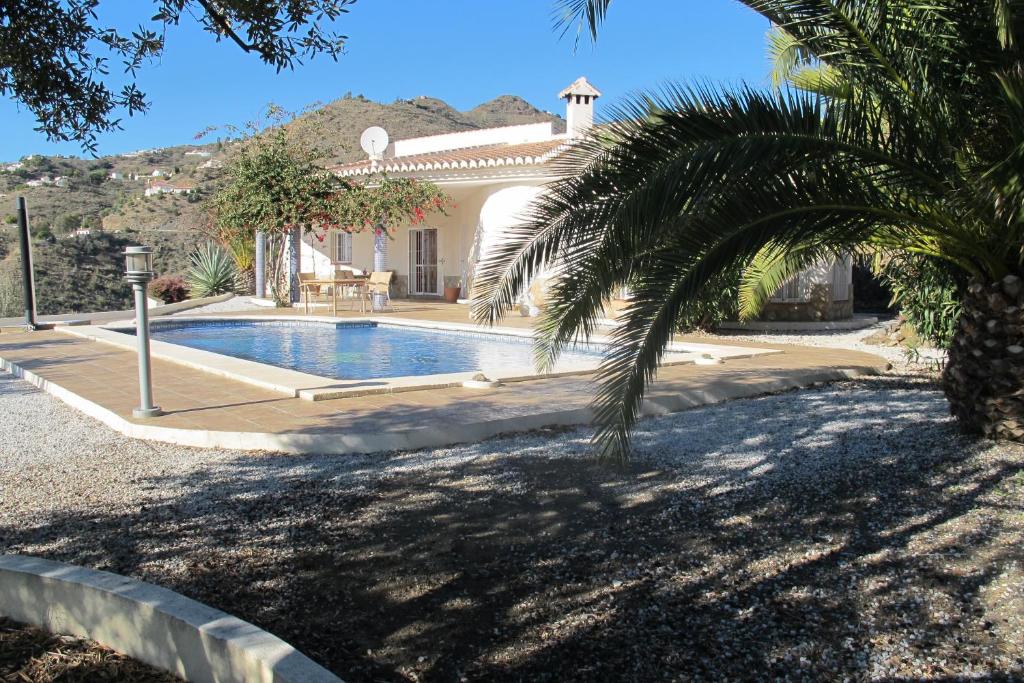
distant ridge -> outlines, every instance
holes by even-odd
[[[522,98],[514,95],[503,95],[465,112],[458,111],[440,99],[423,96],[412,99],[400,99],[390,104],[378,103],[359,96],[347,95],[320,108],[316,116],[323,125],[323,135],[316,141],[330,151],[331,162],[356,161],[364,156],[358,144],[359,134],[366,128],[373,125],[383,126],[393,140],[493,127],[551,121],[557,133],[565,131],[565,122],[561,117],[538,109]],[[309,116],[304,116],[291,125],[301,128],[308,124]]]

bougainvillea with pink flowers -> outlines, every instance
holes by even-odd
[[[380,175],[363,183],[348,183],[346,188],[331,199],[331,216],[325,216],[318,231],[321,238],[329,228],[338,228],[354,233],[373,230],[375,234],[384,231],[390,238],[400,226],[421,224],[432,213],[446,214],[447,210],[453,206],[450,196],[433,183],[409,178],[394,178]]]

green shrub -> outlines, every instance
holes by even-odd
[[[0,271],[0,318],[15,317],[20,316],[24,313],[23,294],[20,277],[20,272],[14,267],[2,267]]]
[[[678,320],[678,328],[679,332],[702,331],[713,331],[723,322],[737,319],[739,310],[738,295],[741,269],[736,269],[717,277],[707,286],[702,295],[688,304],[681,313]]]
[[[881,279],[893,293],[892,303],[919,336],[937,348],[948,348],[953,338],[961,311],[961,301],[967,285],[967,276],[951,265],[937,259],[918,255],[905,254],[893,257],[880,270]]]
[[[197,249],[191,256],[192,265],[187,275],[187,280],[192,298],[198,298],[220,295],[234,291],[236,279],[236,268],[232,256],[212,242],[208,242]]]

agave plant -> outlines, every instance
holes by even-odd
[[[628,452],[628,438],[645,393],[678,321],[718,276],[740,266],[747,269],[741,296],[748,312],[796,271],[825,257],[865,247],[925,255],[945,261],[974,279],[951,348],[943,380],[953,413],[965,428],[998,437],[1024,438],[1024,298],[1019,277],[1024,275],[1024,30],[1024,3],[1015,0],[742,0],[786,35],[789,81],[809,87],[753,88],[673,87],[623,103],[606,126],[564,156],[562,175],[534,205],[528,219],[491,253],[481,268],[476,316],[492,323],[506,313],[533,276],[547,269],[560,274],[538,327],[537,354],[541,365],[550,365],[569,341],[592,332],[604,301],[623,284],[635,294],[599,373],[596,440],[602,455],[621,460]],[[570,17],[578,17],[595,36],[611,0],[561,0]]]
[[[235,289],[237,270],[232,256],[213,242],[207,242],[199,247],[191,256],[191,266],[186,277],[192,297],[198,298],[223,294],[231,292]]]
[[[236,269],[236,288],[240,293],[251,294],[255,293],[255,265],[256,255],[255,236],[252,231],[242,231],[231,234],[223,243],[226,249],[231,253]]]

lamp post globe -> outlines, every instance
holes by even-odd
[[[153,263],[153,248],[146,246],[132,246],[125,249],[126,278],[131,284],[133,288],[136,318],[136,334],[138,345],[138,359],[140,394],[140,406],[132,411],[135,418],[146,418],[155,417],[163,414],[162,410],[153,404],[150,353],[150,343],[148,309],[148,301],[146,293],[147,285],[154,278]]]

